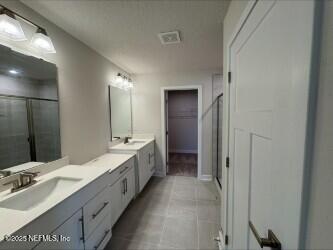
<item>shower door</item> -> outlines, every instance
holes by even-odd
[[[4,96],[0,96],[0,170],[19,165],[28,162],[48,162],[61,158],[58,101]]]
[[[31,118],[33,125],[33,134],[36,162],[46,162],[53,161],[61,157],[60,142],[59,114],[58,109],[58,101],[35,99],[29,100],[31,112]]]
[[[0,97],[0,170],[8,167],[25,163],[31,161],[29,138],[29,130],[28,119],[27,104],[26,100],[22,98],[4,97]]]
[[[213,169],[215,177],[221,188],[222,180],[222,128],[223,106],[223,94],[219,94],[221,95],[217,96],[213,103],[213,108],[212,106],[213,112]]]
[[[212,145],[213,149],[212,159],[213,167],[213,173],[221,189],[222,181],[222,129],[223,107],[223,76],[220,74],[214,74],[212,84],[212,96],[213,100],[212,107],[212,122],[213,126],[212,135],[213,141]]]
[[[217,99],[217,143],[217,160],[216,158],[217,164],[217,172],[216,174],[217,180],[221,187],[222,183],[222,130],[223,106],[223,95],[221,94]]]

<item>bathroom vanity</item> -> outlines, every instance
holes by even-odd
[[[118,159],[129,159],[122,164],[116,169],[110,173],[109,186],[109,190],[112,201],[111,202],[111,225],[113,226],[135,195],[135,181],[134,154],[123,155],[121,154],[105,154],[85,164],[85,166],[90,166],[96,168],[104,168],[111,167],[114,161]]]
[[[131,154],[135,154],[136,158],[136,170],[137,174],[136,187],[136,193],[140,193],[154,173],[156,168],[155,165],[155,141],[152,137],[148,139],[130,139],[128,143],[120,143],[116,145],[110,147],[110,152],[113,153]]]
[[[130,154],[106,154],[82,166],[74,165],[68,165],[36,178],[37,183],[30,187],[14,193],[9,190],[0,192],[0,249],[103,249],[112,236],[112,226],[135,195],[134,156]]]

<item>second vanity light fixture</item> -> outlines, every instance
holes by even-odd
[[[111,83],[112,86],[122,89],[126,91],[132,89],[133,87],[133,83],[132,79],[120,73],[118,73],[115,79],[116,80]]]
[[[2,5],[0,5],[0,36],[1,36],[13,41],[23,41],[27,39],[21,26],[19,21],[15,18],[18,17],[33,26],[37,28],[36,32],[33,36],[31,40],[31,46],[43,53],[56,53],[54,46],[51,39],[47,34],[45,29],[36,24],[24,17],[10,10]]]

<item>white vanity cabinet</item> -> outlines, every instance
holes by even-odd
[[[127,164],[128,168],[122,168],[127,171],[121,172],[121,177],[115,181],[112,182],[110,187],[111,191],[111,200],[112,198],[111,208],[112,214],[111,218],[111,222],[112,226],[113,226],[135,195],[135,176],[134,163],[134,159],[131,159]],[[118,171],[111,174],[111,180],[115,180],[115,176],[119,175]]]
[[[109,180],[109,174],[106,170],[106,172],[60,203],[24,227],[12,235],[28,235],[32,236],[47,235],[57,235],[59,240],[62,235],[64,240],[59,242],[38,239],[33,241],[9,242],[4,241],[0,242],[0,249],[55,249],[59,250],[64,249],[90,249],[86,247],[91,245],[93,250],[101,248],[111,237],[111,202]],[[66,237],[71,239],[66,242]]]
[[[131,154],[136,154],[136,194],[140,193],[151,177],[155,171],[155,143],[154,139],[150,139],[140,144],[127,144],[121,143],[114,146],[110,147],[110,153]],[[136,141],[135,139],[132,140]]]
[[[55,250],[60,249],[75,249],[79,250],[84,249],[84,235],[82,221],[82,209],[80,209],[60,226],[53,232],[50,234],[56,236],[58,241],[54,241],[42,242],[33,249],[37,250],[47,250],[51,249]]]
[[[155,171],[155,153],[154,142],[151,142],[137,152],[138,163],[139,181],[139,192],[141,192],[144,187],[147,183]]]

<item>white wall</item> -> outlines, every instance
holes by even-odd
[[[197,153],[198,145],[198,94],[196,90],[182,90],[178,91],[168,91],[168,127],[169,137],[168,135],[169,143],[169,152],[174,153]]]
[[[333,182],[333,166],[332,168],[333,159],[333,85],[332,81],[333,77],[333,1],[326,0],[324,4],[324,16],[322,27],[322,37],[320,63],[318,96],[317,105],[317,114],[315,128],[315,137],[314,146],[313,163],[311,171],[309,193],[309,206],[307,218],[306,249],[332,249],[333,243],[333,202],[332,198]]]
[[[223,74],[225,77],[225,82],[227,82],[228,69],[227,65],[228,47],[227,47],[230,40],[238,23],[242,13],[250,0],[232,0],[229,6],[229,8],[223,22],[223,44],[224,42],[223,49],[224,53],[223,54]],[[223,136],[222,143],[222,158],[223,156],[222,165],[223,163],[222,170],[222,176],[227,176],[225,164],[225,160],[227,156],[228,151],[228,106],[223,104],[223,125],[222,138]],[[224,216],[225,214],[225,202],[224,197],[226,197],[226,192],[227,188],[225,180],[222,184],[221,211],[221,225],[223,230],[225,230]],[[229,88],[228,84],[223,84],[223,93],[227,93],[229,92]],[[229,103],[228,95],[224,94],[223,100],[225,104]]]
[[[109,138],[109,129],[107,93],[107,83],[114,77],[117,72],[124,72],[109,61],[64,31],[48,21],[18,1],[1,1],[0,3],[37,23],[46,29],[53,42],[57,52],[56,54],[48,55],[43,58],[56,64],[58,69],[61,135],[62,154],[70,157],[71,163],[80,164],[106,152]],[[2,44],[9,45],[16,49],[26,53],[30,53],[40,56],[32,50],[28,48],[29,41],[12,43],[0,40]],[[28,25],[23,24],[28,37],[30,38],[34,31]]]
[[[211,149],[212,143],[212,118],[211,114],[212,88],[212,74],[221,72],[217,69],[211,69],[213,70],[197,71],[193,72],[171,73],[158,74],[136,75],[134,76],[136,83],[133,92],[133,115],[134,133],[153,133],[156,137],[156,163],[158,174],[162,174],[163,170],[163,164],[161,154],[161,139],[161,87],[180,85],[202,85],[203,89],[203,107],[202,128],[203,134],[202,141],[203,145],[202,160],[202,175],[212,175],[212,153]]]

